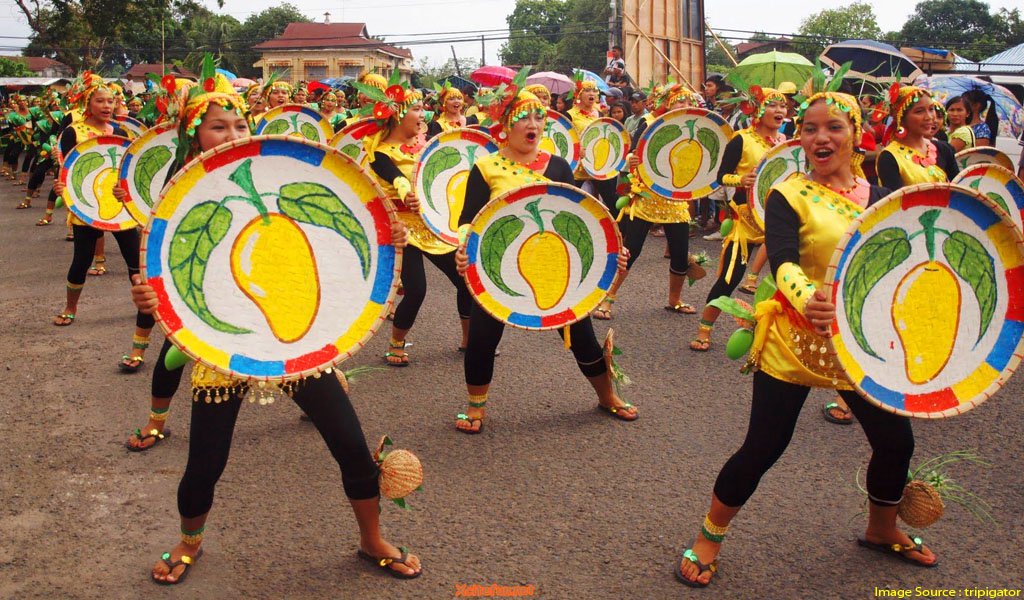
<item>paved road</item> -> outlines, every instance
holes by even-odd
[[[289,401],[244,407],[208,527],[204,555],[181,590],[165,590],[148,582],[149,567],[178,538],[175,492],[188,446],[188,392],[179,392],[168,422],[175,435],[153,452],[132,455],[121,448],[127,433],[145,421],[151,368],[135,375],[118,374],[115,361],[129,346],[133,317],[123,265],[110,239],[108,276],[89,279],[75,325],[58,330],[49,321],[62,306],[70,249],[61,226],[32,227],[42,210],[14,211],[18,195],[9,183],[0,183],[0,344],[4,359],[0,374],[0,597],[9,598],[314,598],[452,598],[462,584],[532,585],[539,598],[874,598],[877,588],[1020,588],[1023,580],[1022,381],[1018,376],[996,398],[958,419],[915,423],[918,458],[970,447],[996,463],[991,469],[953,470],[958,481],[991,501],[998,524],[979,524],[957,507],[923,535],[943,560],[938,570],[925,571],[860,550],[854,541],[864,500],[853,484],[855,471],[866,463],[870,450],[859,428],[825,424],[819,410],[828,393],[814,392],[788,451],[731,529],[713,589],[692,592],[672,579],[672,565],[699,527],[717,471],[745,434],[751,384],[721,352],[732,327],[721,322],[711,354],[694,354],[684,348],[698,321],[662,310],[667,264],[654,237],[618,300],[614,325],[642,419],[630,425],[598,413],[591,393],[555,334],[508,331],[501,347],[486,431],[477,437],[453,432],[453,415],[465,407],[454,300],[449,284],[433,271],[422,318],[413,331],[412,367],[378,373],[354,384],[353,398],[368,439],[386,433],[421,457],[426,469],[425,489],[411,498],[412,511],[383,507],[386,536],[419,552],[427,573],[417,581],[393,581],[356,559],[357,531],[334,464],[315,432]],[[386,332],[351,363],[380,365]],[[712,282],[705,280],[685,292],[685,299],[699,305]],[[696,246],[716,255],[717,244],[700,240]]]

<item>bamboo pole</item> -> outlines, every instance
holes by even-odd
[[[728,48],[721,40],[705,20],[704,23],[706,30],[710,33],[721,48],[726,54],[735,67],[739,64]]]
[[[638,23],[629,15],[624,13],[624,17],[630,21],[633,26],[637,29],[637,33],[650,43],[652,47],[668,64],[676,73],[687,87],[692,91],[699,94],[700,92],[690,83],[686,77],[678,67],[658,46],[652,38],[642,31]]]

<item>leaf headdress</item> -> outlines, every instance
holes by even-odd
[[[492,90],[483,90],[475,97],[479,106],[486,111],[488,115],[495,124],[491,128],[491,132],[500,143],[507,140],[507,130],[519,120],[534,111],[546,113],[546,108],[536,95],[526,90],[526,80],[530,71],[530,67],[523,67],[514,77],[511,83],[507,84],[503,83]]]
[[[729,80],[736,92],[732,97],[720,100],[719,104],[737,104],[740,111],[744,114],[751,117],[755,124],[763,115],[768,104],[772,102],[786,102],[786,97],[779,90],[754,84],[749,84],[736,72],[730,74]]]
[[[204,58],[198,84],[188,88],[183,110],[181,112],[178,151],[178,159],[184,159],[194,143],[196,129],[201,123],[211,104],[216,104],[226,110],[232,110],[241,117],[245,118],[247,110],[245,101],[222,74],[216,72],[216,65],[211,54],[207,53]]]
[[[361,94],[369,98],[371,102],[362,107],[358,112],[360,116],[373,118],[377,131],[364,137],[364,148],[371,157],[383,134],[388,128],[390,124],[400,122],[411,107],[422,100],[422,94],[417,90],[411,88],[407,82],[402,81],[400,72],[395,68],[383,89],[376,81],[369,80],[371,76],[383,80],[379,75],[370,74],[353,83],[353,87]]]

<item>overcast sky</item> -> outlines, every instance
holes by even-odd
[[[417,59],[424,57],[438,65],[451,56],[450,42],[427,44],[412,42],[427,40],[434,41],[452,37],[471,37],[475,34],[452,35],[456,32],[488,30],[484,35],[495,38],[507,35],[505,18],[514,8],[516,0],[289,0],[311,19],[322,21],[328,11],[332,22],[365,22],[371,35],[386,35],[390,42],[406,44]],[[706,19],[714,29],[757,30],[773,33],[794,33],[808,13],[808,6],[814,7],[812,12],[849,5],[853,0],[772,0],[769,4],[762,0],[705,0]],[[24,46],[29,30],[13,0],[0,0],[0,47],[7,48]],[[870,0],[882,31],[899,29],[918,0]],[[277,0],[225,0],[223,11],[242,21],[251,14],[281,3]],[[460,56],[479,58],[482,52],[478,32],[474,41],[455,43],[455,51]],[[485,41],[488,64],[498,64],[497,54],[503,40]],[[986,0],[993,9],[1021,7],[1021,0]],[[745,33],[729,33],[730,36],[747,37]],[[18,54],[4,49],[3,54]],[[206,5],[215,6],[210,0]]]

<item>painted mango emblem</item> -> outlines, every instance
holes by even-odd
[[[980,311],[977,343],[987,332],[995,311],[997,296],[994,259],[977,239],[962,231],[949,231],[936,226],[943,211],[933,208],[924,212],[918,219],[923,229],[911,234],[898,227],[886,228],[872,235],[852,257],[844,283],[845,311],[852,334],[859,347],[869,355],[881,359],[871,347],[864,333],[863,310],[867,297],[881,279],[909,258],[914,240],[923,234],[928,260],[913,267],[898,283],[893,296],[890,317],[902,348],[907,379],[914,384],[925,384],[940,374],[951,359],[960,331],[963,281],[971,287]],[[940,234],[944,236],[941,258],[936,255],[936,242]]]
[[[618,132],[605,124],[596,127],[590,126],[584,133],[582,144],[583,149],[590,148],[593,142],[592,159],[593,169],[597,172],[601,172],[611,165],[613,159],[618,160],[622,151],[622,141]]]
[[[318,183],[300,182],[283,185],[277,192],[258,193],[252,178],[251,159],[247,159],[227,178],[241,189],[245,194],[201,202],[192,207],[177,225],[169,251],[169,262],[174,285],[186,305],[208,326],[223,333],[244,334],[252,331],[225,322],[212,313],[206,302],[204,287],[206,269],[212,253],[229,232],[233,216],[226,204],[240,201],[254,208],[258,214],[243,227],[231,244],[230,271],[237,286],[259,309],[274,336],[284,344],[302,340],[318,317],[321,289],[316,259],[303,224],[330,229],[348,241],[357,256],[364,280],[369,276],[371,255],[368,236],[360,222],[332,190]],[[276,198],[278,212],[270,212],[263,198]]]
[[[488,227],[481,238],[480,259],[483,270],[498,289],[510,296],[519,297],[524,296],[507,285],[502,274],[502,267],[506,253],[523,231],[527,222],[537,229],[520,246],[516,255],[516,267],[531,291],[535,303],[540,310],[550,310],[563,299],[569,287],[572,261],[567,245],[574,247],[581,263],[580,284],[586,278],[593,263],[594,255],[594,241],[585,223],[579,216],[567,211],[558,212],[539,208],[542,200],[535,200],[525,205],[526,215],[507,215],[498,219]],[[554,215],[547,227],[544,215]]]
[[[445,196],[449,212],[448,217],[448,226],[451,231],[457,231],[465,199],[465,191],[468,180],[469,174],[475,164],[475,156],[478,146],[467,146],[465,154],[453,147],[443,146],[430,156],[424,166],[422,175],[423,179],[424,200],[432,210],[437,211],[432,191],[433,182],[444,172],[466,164],[467,168],[461,169],[450,177],[445,187]]]
[[[673,188],[684,189],[703,171],[709,171],[717,167],[720,144],[717,134],[710,128],[696,128],[697,119],[689,119],[683,124],[686,129],[686,135],[684,139],[683,128],[673,123],[663,125],[654,133],[647,144],[644,159],[654,173],[661,177],[667,177],[659,168],[658,157],[667,144],[675,142],[669,152],[669,163]],[[708,157],[708,167],[703,169],[705,151]]]
[[[124,207],[123,203],[113,196],[113,190],[118,181],[117,165],[119,159],[117,149],[113,147],[108,147],[106,153],[106,157],[95,151],[84,154],[74,162],[70,173],[71,185],[77,200],[86,206],[97,209],[98,216],[105,221],[109,221],[116,217]],[[87,177],[95,171],[91,186],[91,195],[85,194],[83,188]],[[96,202],[95,206],[89,201],[90,197]],[[110,166],[104,165],[109,158]]]

